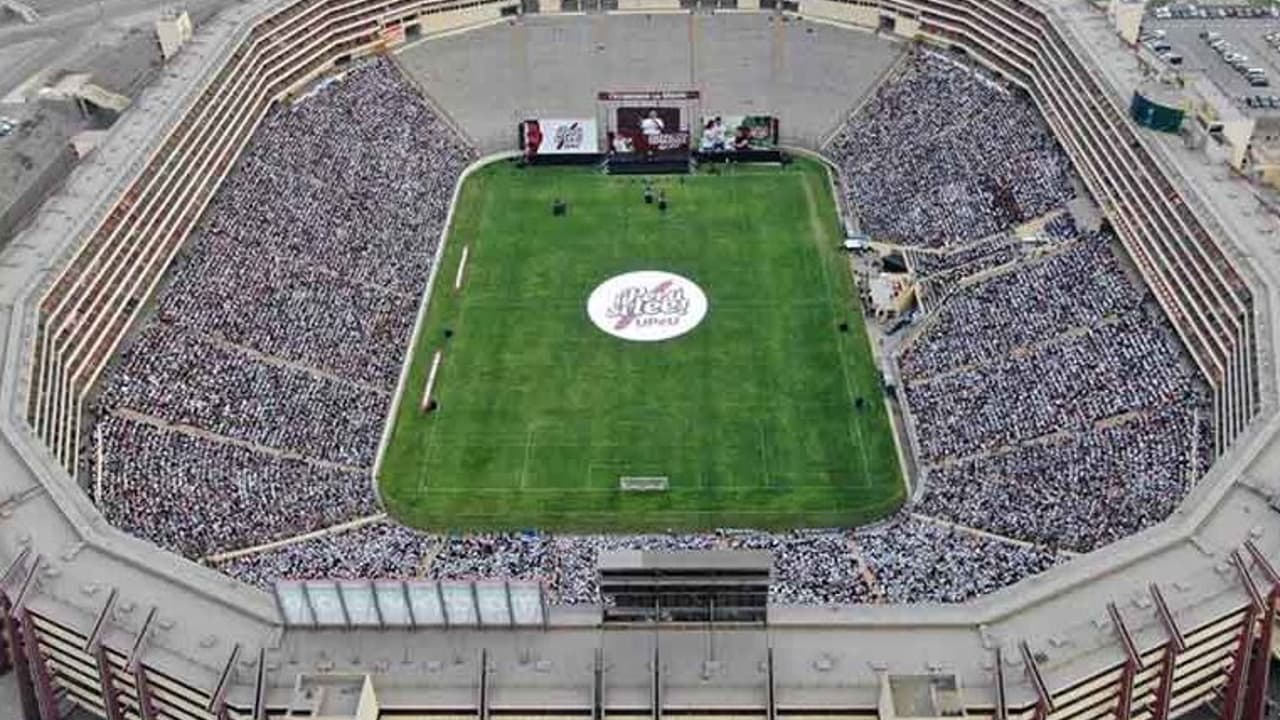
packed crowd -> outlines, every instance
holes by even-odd
[[[1073,193],[1068,163],[1026,101],[969,68],[922,51],[841,132],[828,150],[843,167],[850,199],[872,236],[955,252],[915,255],[947,298],[900,360],[905,398],[915,422],[929,487],[920,504],[876,527],[773,533],[747,530],[625,536],[518,533],[433,536],[382,521],[273,547],[218,563],[220,570],[263,588],[280,579],[390,577],[529,579],[545,582],[553,602],[597,603],[596,558],[608,550],[764,549],[775,555],[774,603],[959,602],[1017,581],[1057,563],[1060,550],[1089,550],[1165,518],[1208,461],[1203,393],[1168,327],[1129,282],[1102,234],[1080,237],[1066,214],[1049,221],[1043,232],[1064,245],[1027,257],[1008,227],[1057,208]],[[413,317],[457,179],[474,155],[385,61],[379,59],[296,104],[274,107],[158,294],[155,316],[133,339],[103,382],[84,459],[105,516],[124,530],[198,559],[320,530],[379,511],[368,476]],[[956,279],[996,268],[999,274],[961,287]],[[950,523],[1008,536],[1003,541]]]
[[[994,276],[953,296],[932,318],[927,329],[899,360],[904,377],[922,378],[1009,354],[1014,348],[1026,348],[1074,329],[1096,327],[1108,318],[1117,318],[1138,308],[1142,300],[1101,234],[1087,236],[1058,253],[1030,260],[1015,271]]]
[[[438,545],[439,539],[392,522],[380,521],[343,532],[325,535],[224,561],[217,566],[223,572],[247,583],[266,589],[279,579],[411,579],[417,577],[425,560]]]
[[[1143,529],[1169,516],[1204,466],[1210,446],[1205,438],[1198,447],[1187,442],[1202,432],[1203,419],[1173,407],[1151,412],[1118,425],[1098,428],[934,468],[929,473],[926,495],[916,509],[936,517],[1050,547],[1085,553]]]
[[[368,474],[315,466],[306,462],[216,442],[119,417],[107,417],[95,427],[94,476],[100,478],[100,508],[108,520],[121,529],[192,558],[313,531],[379,511]]]
[[[445,580],[496,576],[544,580],[555,601],[568,604],[601,602],[595,574],[599,552],[627,549],[658,551],[725,549],[768,550],[774,555],[774,576],[770,602],[781,605],[843,604],[877,602],[887,599],[896,602],[953,602],[968,599],[1042,570],[1053,562],[1053,554],[952,531],[938,532],[938,526],[903,515],[878,528],[859,531],[809,530],[780,533],[746,530],[722,530],[715,533],[613,536],[492,535],[449,539],[431,565],[430,577]],[[914,557],[903,556],[898,547],[935,548]],[[893,582],[878,590],[876,580],[883,572]],[[993,557],[1002,563],[1002,567],[988,566]]]
[[[298,262],[278,262],[268,252],[213,232],[195,237],[159,304],[159,318],[189,333],[217,338],[383,390],[392,390],[399,372],[401,353],[397,351],[411,332],[420,296],[354,281],[329,269]]]
[[[1192,369],[1181,363],[1176,342],[1168,333],[1150,325],[1149,314],[1137,310],[1117,322],[1099,325],[1085,332],[1051,338],[1034,348],[994,358],[930,380],[906,382],[906,397],[919,428],[921,459],[928,463],[989,451],[1056,433],[1085,431],[1095,424],[1126,413],[1140,413],[1177,404],[1189,405],[1196,400],[1197,385]]]
[[[416,311],[458,179],[475,154],[408,85],[390,61],[379,59],[354,70],[302,101],[273,106],[158,292],[155,313],[108,372],[92,408],[97,420],[83,458],[107,516],[131,532],[193,558],[300,534],[378,511],[368,477]]]
[[[946,301],[947,297],[958,287],[958,280],[949,273],[944,273],[923,278],[919,280],[916,286],[916,298],[921,310],[927,314],[931,314]]]
[[[975,69],[931,51],[916,51],[900,75],[879,88],[873,98],[838,131],[826,148],[827,155],[840,166],[844,176],[846,201],[861,215],[863,229],[877,239],[919,246],[942,247],[987,237],[1046,213],[1074,195],[1069,160],[1045,127],[1031,102],[1017,93],[999,86]]]
[[[1026,251],[1018,239],[1011,236],[1003,236],[981,241],[953,252],[933,253],[909,250],[904,252],[909,270],[915,274],[917,300],[922,310],[932,315],[962,283],[975,281],[985,273],[993,272],[1022,258]]]
[[[861,530],[808,530],[783,533],[727,529],[709,533],[611,536],[605,535],[557,535],[533,533],[479,534],[438,538],[382,522],[342,534],[317,538],[220,564],[221,571],[264,588],[279,579],[370,577],[408,578],[413,577],[445,581],[497,578],[543,582],[553,604],[594,604],[602,602],[595,572],[600,552],[629,549],[656,551],[727,549],[769,550],[775,557],[770,602],[780,605],[823,605],[886,602],[958,602],[980,595],[1046,569],[1058,559],[1053,553],[990,539],[901,514],[880,527]]]
[[[874,238],[900,241],[920,284],[921,303],[929,314],[922,329],[897,357],[927,488],[914,511],[1054,550],[1089,551],[1167,518],[1210,461],[1208,394],[1163,314],[1139,292],[1118,258],[1109,233],[1082,233],[1062,206],[1074,193],[1068,161],[1039,121],[1030,102],[965,65],[938,53],[919,51],[836,136],[827,150],[844,169],[847,199]],[[1024,253],[1008,233],[1013,225],[1048,215],[1038,238]],[[910,577],[896,584],[889,569],[877,573],[890,598],[895,586],[914,593]]]
[[[371,467],[390,394],[369,390],[334,377],[326,377],[278,363],[266,362],[242,347],[218,342],[171,324],[159,323],[146,327],[121,357],[118,366],[109,378],[97,404],[102,413],[134,412],[175,424],[198,428],[222,437],[328,462],[357,467]]]
[[[1048,569],[1059,561],[1059,556],[1052,551],[1000,541],[906,515],[900,515],[882,529],[860,533],[857,538],[863,554],[874,572],[885,601],[897,603],[918,602],[960,602],[1001,588]]]
[[[907,404],[916,422],[916,436],[926,475],[926,493],[916,509],[939,518],[1053,548],[1087,552],[1167,518],[1209,463],[1208,396],[1162,314],[1137,292],[1111,248],[1107,234],[1083,235],[1056,250],[953,293],[900,357]],[[1053,231],[1065,234],[1070,227],[1059,223]]]

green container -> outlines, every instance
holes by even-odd
[[[1131,116],[1138,125],[1169,133],[1177,133],[1181,126],[1185,115],[1184,111],[1179,107],[1162,104],[1135,91],[1130,108]]]

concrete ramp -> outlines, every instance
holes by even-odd
[[[59,100],[71,100],[90,103],[97,107],[122,113],[131,103],[129,98],[106,89],[94,83],[89,73],[69,73],[61,77],[53,84],[40,90],[39,95],[42,99]]]
[[[129,98],[89,82],[81,86],[80,98],[102,108],[112,110],[118,113],[126,109],[131,103]]]

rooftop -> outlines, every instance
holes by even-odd
[[[599,555],[598,566],[603,570],[633,570],[638,569],[677,570],[713,568],[720,570],[732,569],[769,572],[772,567],[772,554],[766,551],[727,550],[667,552],[632,550],[605,551]]]

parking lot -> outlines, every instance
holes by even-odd
[[[1145,33],[1163,34],[1162,40],[1171,47],[1171,52],[1183,57],[1179,69],[1188,72],[1202,72],[1241,108],[1251,112],[1256,110],[1246,106],[1245,99],[1251,96],[1280,98],[1280,31],[1280,19],[1267,14],[1261,18],[1165,18],[1148,17],[1143,27]],[[1246,56],[1242,67],[1262,69],[1270,85],[1263,87],[1253,86],[1246,75],[1228,62],[1223,56],[1236,53]],[[1225,52],[1219,53],[1201,37],[1201,33],[1211,33],[1226,44]],[[1267,109],[1262,112],[1280,114],[1280,109]],[[1267,39],[1268,34],[1276,38],[1275,45]]]

